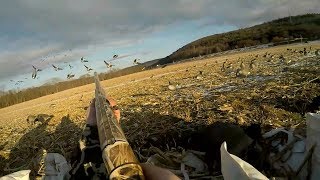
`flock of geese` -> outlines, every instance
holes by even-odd
[[[249,64],[245,65],[243,58],[238,57],[238,62],[240,62],[239,66],[234,66],[234,64],[227,59],[223,62],[220,71],[226,73],[235,73],[236,77],[247,76],[251,74],[252,70],[256,68],[257,64],[256,63],[257,59],[260,58],[260,55],[248,55],[253,57],[254,58],[249,61]],[[262,58],[266,59],[266,62],[269,63],[272,61],[277,61],[278,58],[280,64],[284,64],[282,63],[288,64],[292,62],[292,58],[287,58],[282,54],[279,55],[273,54],[267,52],[262,55]],[[288,48],[286,51],[292,55],[299,54],[303,56],[307,56],[311,55],[320,56],[320,49],[312,50],[312,46],[311,48],[310,46],[308,51],[307,48],[303,48],[303,50],[292,49]]]
[[[42,69],[40,69],[32,65],[33,70],[32,71],[32,76],[31,74],[32,79],[39,79],[38,72],[42,71]],[[93,70],[93,68],[89,67],[86,63],[90,62],[82,56],[80,59],[81,64],[82,62],[87,72],[89,72]],[[110,62],[110,61],[115,60],[120,56],[116,54],[112,56],[113,59],[111,59],[108,63],[105,59],[104,62],[107,67],[107,68],[111,68],[115,66]],[[63,68],[53,64],[51,64],[51,65],[55,71],[61,71],[65,69]],[[25,81],[20,80],[15,82],[14,80],[11,80],[9,81],[15,83],[15,85],[19,85]],[[70,73],[68,74],[67,75],[67,79],[71,79],[75,77],[75,74],[71,73]],[[141,60],[139,59],[134,59],[133,62],[134,65],[138,65],[142,63],[138,62]],[[73,66],[70,64],[68,64],[70,70],[73,69]],[[45,59],[46,58],[41,59],[44,61]],[[68,62],[63,62],[66,63]],[[27,79],[29,78],[24,78]]]
[[[248,77],[253,71],[257,70],[258,62],[257,62],[259,57],[259,62],[261,59],[267,64],[275,63],[276,65],[283,64],[289,65],[293,60],[292,56],[297,57],[296,55],[307,56],[313,57],[314,56],[320,56],[320,49],[318,49],[312,50],[311,46],[308,51],[306,47],[302,49],[304,50],[290,49],[288,47],[286,56],[283,54],[272,54],[268,52],[265,53],[261,55],[257,54],[257,55],[250,54],[249,56],[249,60],[245,60],[245,57],[239,57],[236,64],[228,59],[225,59],[222,64],[220,70],[223,73],[227,75],[234,75],[237,77]],[[178,84],[174,85],[173,83],[169,81],[169,83],[167,87],[168,89],[173,91],[182,87],[180,86],[182,85]],[[204,75],[203,71],[199,71],[199,73],[194,78],[198,80],[203,80],[204,76]],[[219,63],[216,59],[215,64]],[[190,70],[186,69],[186,73]],[[207,66],[207,62],[206,64],[203,66]],[[153,78],[153,74],[152,76],[149,78]]]
[[[229,62],[229,60],[227,59],[224,61],[221,67],[220,71],[223,72],[229,73],[234,72],[237,77],[244,76],[246,76],[250,74],[250,70],[254,69],[256,66],[256,59],[254,59],[250,60],[250,62],[248,66],[248,69],[247,67],[244,63],[243,59],[239,58],[238,60],[240,63],[239,67],[238,67],[234,69],[233,67],[233,63]]]

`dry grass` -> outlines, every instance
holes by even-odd
[[[306,123],[304,117],[300,115],[312,108],[312,99],[320,95],[319,77],[320,67],[319,57],[306,57],[298,53],[294,54],[288,52],[286,48],[302,49],[311,45],[309,44],[284,46],[227,55],[219,57],[168,66],[162,69],[150,70],[101,82],[108,93],[117,100],[122,112],[122,126],[130,142],[135,150],[141,154],[148,156],[143,152],[152,145],[164,150],[169,150],[173,147],[182,146],[181,134],[194,130],[198,126],[210,124],[216,121],[225,121],[244,125],[258,122],[264,125],[291,127]],[[94,85],[90,84],[0,109],[0,163],[1,175],[20,169],[31,168],[34,175],[38,166],[40,157],[43,149],[48,151],[61,153],[70,159],[85,123],[86,109],[94,95]],[[239,66],[238,57],[242,58],[246,67],[256,54],[260,55],[256,62],[256,66],[248,77],[236,77],[234,73]],[[26,122],[27,115],[47,114],[55,116],[47,122],[36,125],[31,125]],[[233,70],[228,73],[219,71],[226,57],[233,65]],[[289,62],[281,64],[278,57],[280,53],[284,55]],[[274,59],[261,57],[266,52],[276,55]],[[176,90],[172,91],[168,89],[169,81],[174,85],[178,85]],[[312,44],[312,48],[320,48],[320,44]],[[202,77],[197,77],[200,71],[204,72]]]

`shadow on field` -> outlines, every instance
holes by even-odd
[[[4,161],[6,160],[4,156],[0,155],[0,170],[3,170],[5,168],[5,164],[2,162],[6,162]],[[4,149],[4,148],[7,143],[3,143],[5,144],[0,145],[0,151]]]
[[[72,122],[69,115],[62,117],[60,124],[56,128],[54,132],[47,132],[48,125],[52,117],[46,120],[30,131],[21,137],[21,138],[11,150],[9,157],[6,161],[1,163],[5,166],[4,171],[2,175],[11,173],[16,171],[28,169],[32,170],[30,176],[32,180],[38,174],[36,172],[39,168],[39,163],[41,159],[44,149],[48,152],[54,152],[59,153],[63,155],[67,158],[70,158],[72,155],[72,150],[76,148],[82,129]]]
[[[190,123],[186,122],[182,119],[173,116],[167,115],[162,115],[156,112],[152,112],[149,108],[142,108],[141,113],[135,112],[122,112],[121,116],[123,117],[121,121],[121,125],[131,146],[135,149],[139,149],[146,148],[153,146],[157,147],[164,150],[168,147],[184,146],[187,141],[187,137],[194,132],[198,125],[194,123]],[[134,107],[130,107],[127,109],[134,109]]]
[[[145,162],[147,159],[143,157],[149,157],[155,153],[150,151],[151,147],[156,147],[163,151],[177,151],[181,152],[185,150],[194,150],[206,152],[206,156],[204,160],[207,164],[211,173],[219,173],[220,169],[220,146],[225,140],[228,144],[228,147],[231,152],[238,146],[239,142],[249,145],[250,143],[246,135],[253,137],[252,140],[259,140],[261,133],[260,125],[249,127],[241,127],[233,123],[217,121],[210,125],[206,124],[205,120],[197,120],[193,117],[194,121],[187,122],[183,119],[168,115],[162,115],[147,108],[142,108],[140,113],[134,112],[123,112],[124,120],[122,123],[122,127],[132,148],[142,156],[139,155],[140,162]],[[257,160],[248,158],[246,148],[244,151],[238,152],[234,151],[233,153],[253,164],[259,169],[261,169],[261,161],[264,160],[260,158]],[[250,153],[258,153],[253,151]],[[260,154],[256,154],[257,158]],[[135,107],[129,107],[133,109]]]
[[[219,168],[220,146],[223,141],[227,141],[229,147],[231,152],[233,147],[244,140],[240,137],[245,133],[250,134],[242,131],[243,128],[227,122],[218,122],[208,125],[205,120],[199,120],[192,116],[193,121],[187,122],[183,119],[170,115],[164,115],[152,110],[158,108],[145,106],[139,107],[127,106],[122,113],[121,125],[131,146],[134,150],[144,157],[149,157],[155,153],[148,150],[152,147],[156,147],[164,152],[170,150],[181,152],[188,149],[201,151],[207,153],[204,161],[209,165],[211,172],[219,172]],[[82,131],[67,115],[62,118],[60,123],[56,128],[54,132],[48,132],[47,130],[50,119],[43,122],[22,137],[12,150],[9,158],[6,162],[8,165],[5,174],[24,169],[31,169],[31,180],[35,177],[39,168],[39,160],[42,154],[43,148],[49,152],[54,152],[62,154],[68,161],[72,160],[78,151],[78,144]],[[260,134],[260,130],[254,133],[253,137],[259,137],[255,134]],[[142,108],[138,113],[133,110],[138,108]],[[246,159],[246,155],[239,154],[240,157]],[[147,160],[139,158],[141,163]],[[259,164],[260,162],[251,164]]]

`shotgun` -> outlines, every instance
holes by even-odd
[[[100,84],[99,78],[97,73],[95,71],[94,77],[96,89],[95,90],[95,105],[97,122],[98,132],[100,142],[100,146],[102,153],[102,157],[107,171],[109,175],[109,179],[144,179],[143,172],[138,160],[135,156],[133,151],[128,142],[119,123],[117,121],[109,102],[106,98],[105,92]]]

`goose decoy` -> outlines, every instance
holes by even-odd
[[[251,70],[255,68],[255,60],[257,59],[254,59],[250,61],[249,68]]]
[[[243,61],[242,60],[240,64],[240,68],[242,71],[245,67],[243,63]]]
[[[224,72],[225,70],[225,65],[227,61],[224,61],[221,68],[221,72]]]
[[[262,56],[265,58],[268,56],[268,52],[267,52]]]
[[[176,86],[172,85],[173,84],[169,81],[168,89],[173,91],[176,90]]]
[[[316,56],[320,56],[320,49],[317,49],[315,52]]]
[[[199,71],[199,73],[196,77],[196,79],[201,80],[203,79],[203,71]]]

